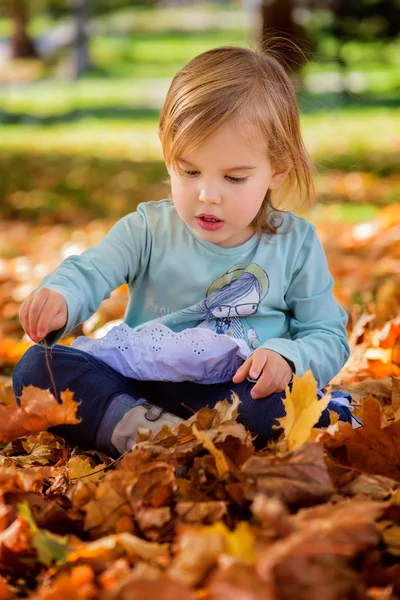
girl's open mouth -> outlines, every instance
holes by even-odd
[[[209,217],[201,216],[195,218],[200,227],[205,230],[212,231],[220,229],[224,225],[224,221]]]

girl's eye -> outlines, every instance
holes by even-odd
[[[248,177],[238,177],[226,176],[227,179],[233,183],[245,183],[248,179]]]
[[[240,177],[226,176],[225,178],[229,181],[236,184],[237,183],[243,183],[247,181],[249,177]],[[183,170],[183,172],[184,176],[189,177],[195,177],[199,175],[199,171],[193,170]]]

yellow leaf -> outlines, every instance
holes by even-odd
[[[285,408],[286,416],[278,419],[280,425],[284,430],[289,449],[292,451],[307,441],[314,426],[329,403],[330,395],[325,396],[319,400],[317,397],[317,383],[311,371],[310,369],[300,377],[293,375],[293,381],[292,392],[287,386],[286,391],[286,397],[283,401]]]
[[[222,476],[230,470],[228,462],[223,452],[223,451],[217,449],[215,445],[209,438],[205,431],[199,431],[195,425],[192,426],[193,433],[196,437],[210,453],[214,458],[218,474]]]
[[[86,481],[91,481],[96,482],[103,478],[105,474],[104,467],[107,465],[103,464],[97,465],[94,469],[91,465],[90,460],[88,457],[73,456],[67,463],[68,471],[68,476],[70,481],[82,478]]]
[[[241,560],[251,562],[255,560],[255,552],[254,548],[255,542],[255,538],[251,530],[249,523],[242,521],[238,523],[234,531],[230,531],[226,525],[220,521],[211,526],[201,530],[207,533],[213,534],[218,533],[222,535],[224,543],[224,553],[237,558]]]

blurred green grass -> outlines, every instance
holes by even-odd
[[[358,112],[351,109],[344,109],[329,113],[306,114],[301,117],[302,127],[306,145],[316,163],[323,169],[357,170],[368,171],[383,175],[398,171],[400,162],[400,109],[370,108]],[[30,123],[28,119],[24,125],[10,125],[1,127],[0,149],[11,151],[29,151],[36,153],[55,151],[72,154],[128,158],[139,161],[148,160],[161,160],[161,150],[157,135],[157,110],[144,112],[137,114],[135,120],[122,119],[118,120],[83,118],[71,123],[61,123],[50,125],[38,125]]]
[[[223,44],[250,45],[249,21],[241,7],[206,5],[151,9],[135,8],[95,20],[97,34],[89,41],[94,70],[77,81],[53,80],[54,65],[49,65],[42,78],[25,85],[3,85],[0,101],[0,217],[71,221],[88,219],[98,216],[117,218],[135,207],[139,201],[160,198],[168,193],[157,131],[158,113],[172,76],[189,60],[200,52]],[[322,42],[323,55],[317,56],[304,68],[305,86],[298,94],[305,142],[317,167],[317,185],[320,197],[331,204],[316,216],[330,214],[329,218],[353,222],[375,215],[378,205],[398,200],[400,193],[400,69],[400,40],[386,44],[379,40],[368,43],[342,42],[348,62],[347,70],[341,69],[333,60],[339,41],[327,38]],[[55,24],[48,19],[40,18],[31,23],[31,34],[39,36]],[[0,19],[0,36],[9,35],[9,23]],[[65,61],[65,50],[60,50],[59,59]]]

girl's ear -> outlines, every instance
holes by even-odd
[[[283,183],[287,176],[290,170],[290,168],[286,166],[281,165],[276,167],[275,167],[273,172],[269,186],[269,189],[275,190],[279,188]]]

